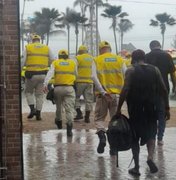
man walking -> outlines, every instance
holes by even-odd
[[[26,49],[25,49],[22,61],[22,68],[25,64],[26,68],[25,77],[25,93],[27,100],[27,102],[30,108],[30,112],[28,116],[28,120],[29,119],[33,118],[36,114],[36,120],[41,120],[41,112],[43,104],[43,94],[44,96],[43,89],[43,83],[51,60],[53,59],[50,51],[48,46],[44,45],[40,43],[40,36],[36,35],[32,35],[32,43],[26,45]]]
[[[105,119],[109,111],[110,117],[111,119],[115,112],[116,112],[119,95],[123,86],[124,82],[124,76],[126,69],[126,65],[124,64],[124,60],[119,56],[115,54],[111,53],[111,48],[110,44],[106,41],[102,41],[99,45],[99,51],[100,55],[95,59],[95,66],[93,66],[93,78],[95,85],[97,89],[98,90],[96,99],[95,116],[95,123],[97,130],[97,134],[99,138],[99,143],[97,148],[97,152],[99,153],[103,153],[104,152],[104,148],[106,145],[106,139],[105,132],[106,134],[105,123]],[[110,147],[110,155],[115,155],[115,151]]]
[[[139,159],[140,145],[144,145],[147,144],[148,155],[147,159],[147,163],[150,169],[150,173],[154,173],[158,171],[157,167],[153,161],[153,157],[155,145],[155,138],[157,131],[157,105],[158,107],[157,99],[158,97],[162,98],[164,103],[164,107],[166,111],[166,118],[169,119],[170,117],[169,108],[169,104],[167,91],[160,73],[157,67],[144,63],[145,55],[144,51],[140,50],[137,50],[132,53],[132,66],[126,72],[125,81],[124,86],[120,95],[119,102],[116,115],[119,116],[121,112],[121,108],[125,100],[127,100],[128,112],[130,121],[129,121],[132,129],[133,135],[132,150],[135,166],[131,169],[129,171],[130,174],[140,176],[139,165]]]
[[[79,47],[78,54],[76,57],[77,63],[78,75],[76,81],[76,102],[75,106],[77,114],[75,118],[73,119],[78,120],[83,118],[83,115],[81,109],[81,104],[80,99],[81,95],[83,95],[85,102],[85,114],[84,121],[87,123],[91,122],[90,121],[90,114],[92,110],[93,102],[93,89],[92,70],[92,66],[93,58],[92,56],[88,54],[88,50],[86,46],[82,45]]]
[[[146,63],[151,64],[157,67],[160,71],[166,87],[169,95],[170,88],[169,85],[168,75],[170,75],[172,84],[172,91],[175,92],[175,76],[174,71],[175,73],[175,67],[172,60],[171,56],[167,53],[165,51],[161,50],[161,46],[159,42],[155,40],[153,40],[152,42],[151,40],[150,46],[151,52],[147,54],[146,55]],[[164,103],[162,99],[160,97],[158,100],[158,133],[157,137],[158,141],[158,145],[163,145],[163,139],[165,128],[166,121],[165,116],[165,112]]]
[[[62,129],[62,119],[63,121],[62,113],[62,109],[64,106],[66,116],[67,136],[70,137],[72,136],[72,128],[73,124],[72,124],[74,116],[75,96],[75,91],[73,87],[76,79],[77,70],[76,68],[76,64],[74,60],[68,58],[68,51],[64,50],[60,50],[58,54],[59,58],[52,63],[49,71],[48,72],[44,82],[44,92],[47,92],[47,86],[49,82],[49,81],[54,75],[54,98],[56,105],[56,115],[55,122],[58,128],[58,129]]]

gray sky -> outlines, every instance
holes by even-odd
[[[122,11],[129,13],[128,19],[130,19],[134,25],[133,29],[124,35],[124,43],[128,43],[130,42],[134,44],[137,48],[144,49],[146,52],[149,51],[148,45],[151,40],[156,39],[161,42],[161,36],[159,27],[153,27],[149,26],[150,19],[154,19],[155,15],[159,13],[163,13],[165,12],[176,18],[176,0],[118,0],[109,0],[109,3],[115,5],[122,5]],[[73,4],[74,0],[34,0],[32,1],[27,1],[25,9],[25,18],[33,16],[33,12],[37,11],[41,11],[41,7],[54,8],[61,12],[65,12],[66,7],[73,8]],[[112,45],[114,50],[114,45],[112,29],[109,29],[112,20],[99,16],[99,31],[101,40],[105,40],[109,41]],[[67,36],[61,35],[57,37],[51,37],[50,45],[54,52],[62,48],[67,48]],[[172,48],[171,45],[176,34],[176,25],[172,27],[167,26],[165,37],[165,49]],[[74,30],[72,27],[71,31],[73,32],[71,36],[71,51],[75,52],[74,51],[75,39]],[[20,0],[21,8],[24,0]],[[75,10],[80,11],[78,6]],[[103,9],[101,7],[100,14]]]

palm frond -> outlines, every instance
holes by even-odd
[[[83,0],[75,0],[73,4],[74,8],[75,7],[79,5],[81,4],[79,3],[83,3]]]
[[[131,29],[133,28],[134,24],[132,24],[132,22],[128,19],[121,19],[119,25],[118,23],[118,28],[116,29],[120,32],[124,32],[123,33],[127,32]]]
[[[108,14],[102,13],[101,12],[101,16],[107,18],[111,18]]]
[[[171,17],[168,21],[167,24],[170,25],[171,25],[171,26],[176,24],[176,19],[175,19]]]
[[[155,27],[159,25],[158,21],[151,19],[150,21],[150,25],[152,26],[156,26]]]
[[[123,18],[126,16],[130,16],[127,14],[129,13],[123,12],[121,14],[120,13],[118,17]]]

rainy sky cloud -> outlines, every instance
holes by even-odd
[[[128,19],[130,19],[134,25],[133,29],[124,35],[124,43],[132,43],[138,48],[144,49],[145,51],[149,51],[148,45],[151,40],[156,39],[161,41],[161,36],[159,27],[156,28],[149,26],[150,20],[154,18],[156,14],[165,12],[170,15],[176,18],[176,0],[157,0],[153,1],[149,0],[109,0],[109,3],[113,5],[122,5],[122,11],[129,13]],[[57,0],[49,0],[51,1],[43,0],[34,0],[32,1],[26,1],[25,11],[24,18],[32,17],[35,11],[41,11],[41,7],[56,8],[60,12],[65,12],[66,7],[73,8],[73,4],[74,0],[63,0],[65,1]],[[111,23],[111,19],[106,19],[100,16],[99,17],[99,31],[101,39],[109,41],[112,45],[114,45],[112,29],[109,29]],[[176,34],[176,26],[170,27],[167,26],[165,37],[165,49],[172,48],[171,45]],[[51,36],[50,46],[53,47],[54,51],[58,49],[67,47],[66,42],[67,37],[59,37],[52,39]],[[74,41],[75,36],[74,35],[74,29],[72,29],[73,33],[70,41]],[[23,3],[24,0],[20,0],[20,9],[22,9]],[[70,48],[74,49],[74,43],[70,42],[73,44]],[[79,6],[75,10],[80,11]],[[103,9],[102,7],[99,11],[101,13]],[[57,43],[57,48],[56,46]]]

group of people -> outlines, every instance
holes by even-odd
[[[155,139],[157,135],[159,145],[163,145],[163,138],[166,120],[170,118],[168,94],[169,94],[169,86],[168,75],[170,74],[173,87],[171,91],[175,92],[175,75],[174,77],[175,68],[172,59],[169,54],[163,51],[159,42],[154,40],[150,44],[151,52],[147,54],[142,50],[138,49],[133,52],[131,58],[131,66],[127,68],[125,61],[122,57],[111,52],[111,45],[106,41],[99,42],[99,56],[93,57],[89,54],[86,46],[82,45],[79,47],[78,54],[74,60],[69,58],[68,51],[64,49],[59,51],[57,60],[53,60],[48,46],[41,44],[39,35],[35,35],[32,39],[32,43],[27,45],[22,64],[26,66],[26,87],[25,92],[28,104],[31,110],[28,116],[29,119],[36,116],[36,120],[41,120],[41,113],[43,101],[43,92],[47,93],[50,79],[54,76],[54,98],[56,105],[56,114],[55,123],[59,129],[62,129],[63,113],[63,108],[65,109],[67,133],[68,138],[72,136],[73,120],[77,121],[84,118],[85,123],[90,123],[90,114],[93,110],[94,94],[96,98],[96,103],[94,113],[94,120],[99,140],[97,148],[97,153],[103,153],[106,145],[106,129],[105,120],[109,112],[110,118],[121,115],[121,108],[124,102],[127,101],[128,112],[131,126],[133,130],[133,137],[132,150],[135,166],[129,170],[130,174],[140,176],[139,165],[139,157],[140,145],[147,144],[148,154],[147,163],[152,173],[158,172],[158,168],[153,161],[153,156],[155,145]],[[83,95],[85,102],[85,114],[81,111],[80,95]],[[116,150],[110,147],[110,155],[117,155]],[[34,100],[33,93],[35,93],[35,102]],[[50,66],[49,71],[47,66]],[[76,116],[74,116],[76,110]]]

